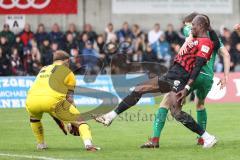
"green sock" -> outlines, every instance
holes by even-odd
[[[207,114],[206,109],[202,109],[204,110],[197,110],[197,121],[200,126],[205,130],[206,130],[207,120]]]
[[[157,138],[155,137],[158,137],[159,139],[162,130],[164,126],[166,119],[168,111],[168,109],[161,107],[160,107],[156,113],[155,122],[154,120],[153,127],[153,132],[154,130],[153,137]]]

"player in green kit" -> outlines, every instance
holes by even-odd
[[[215,51],[212,55],[211,59],[210,59],[206,65],[202,67],[201,71],[191,88],[189,86],[189,93],[195,91],[196,93],[196,101],[197,117],[197,121],[200,126],[205,129],[206,129],[207,121],[207,113],[204,105],[206,96],[211,89],[213,83],[214,69],[214,63],[218,52]],[[168,111],[170,107],[168,103],[169,95],[165,94],[161,103],[160,102],[160,107],[156,113],[156,117],[154,122],[153,125],[153,134],[151,139],[141,146],[141,148],[158,148],[159,146],[159,141],[162,129],[163,129],[167,115]],[[191,23],[194,17],[195,17],[199,14],[197,13],[193,13],[185,17],[184,22],[184,35],[189,38],[187,38],[184,44],[181,48],[178,54],[185,54],[185,50],[186,46],[191,44],[191,37],[192,39],[191,30]],[[220,89],[224,88],[227,82],[230,66],[230,56],[228,52],[222,43],[219,49],[219,50],[224,62],[224,78],[221,79],[218,84],[221,85]],[[203,138],[198,138],[198,144],[202,144],[204,143],[202,139]],[[206,18],[209,22],[209,18],[205,15]],[[209,32],[210,37],[212,33]]]

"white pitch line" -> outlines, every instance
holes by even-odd
[[[65,160],[63,159],[53,158],[49,157],[39,156],[25,155],[12,154],[0,153],[0,156],[7,157],[15,157],[22,158],[31,159],[46,160]]]

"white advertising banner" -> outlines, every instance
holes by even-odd
[[[184,14],[194,12],[206,13],[223,14],[231,14],[233,11],[233,1],[231,0],[112,0],[112,13],[117,14],[177,14],[182,13]]]
[[[15,32],[17,32],[23,29],[25,25],[25,15],[6,15],[5,18],[5,23],[9,25],[11,30]]]
[[[214,82],[211,90],[208,94],[206,101],[212,103],[223,103],[227,102],[234,103],[239,103],[240,101],[240,73],[238,72],[234,73],[230,73],[229,76],[227,87],[220,89],[220,87],[218,84],[220,80],[220,79],[224,77],[224,75],[223,73],[219,73],[214,75]]]

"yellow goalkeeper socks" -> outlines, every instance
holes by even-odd
[[[92,145],[92,141],[91,143],[92,139],[91,132],[89,127],[88,124],[81,124],[79,127],[79,131],[80,135],[83,140],[85,147],[89,145]]]
[[[31,123],[31,127],[34,134],[37,140],[38,145],[39,144],[43,144],[44,143],[44,139],[43,130],[42,123],[40,122],[31,122],[30,125]]]

